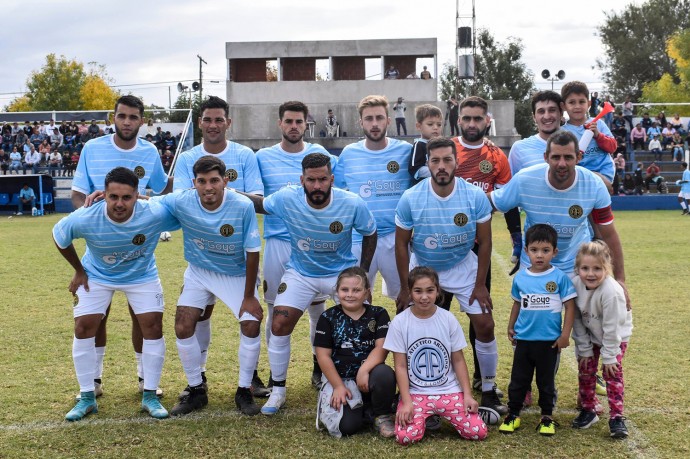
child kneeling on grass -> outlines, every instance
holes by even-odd
[[[392,437],[395,433],[392,406],[395,395],[395,375],[393,370],[384,363],[388,352],[383,347],[390,320],[387,312],[384,308],[364,303],[370,295],[370,286],[366,272],[362,268],[352,267],[341,272],[336,282],[336,292],[340,303],[324,312],[318,320],[314,341],[317,359],[323,374],[322,378],[323,384],[319,393],[316,426],[318,430],[322,423],[332,436],[339,438],[343,435],[352,435],[361,429],[368,419],[370,412],[374,417],[374,425],[383,437]]]
[[[623,288],[612,276],[612,266],[609,248],[603,241],[594,241],[581,246],[576,257],[575,270],[578,276],[573,280],[578,295],[573,334],[579,363],[579,393],[582,403],[582,410],[572,423],[573,428],[583,429],[588,428],[599,420],[595,410],[595,395],[596,373],[600,356],[602,361],[603,375],[605,381],[610,411],[609,429],[611,437],[620,439],[628,436],[628,431],[623,418],[624,386],[622,360],[627,348],[629,339],[632,333],[632,313],[627,308]]]
[[[478,404],[472,396],[472,389],[462,349],[467,346],[461,326],[453,314],[435,305],[441,291],[437,273],[429,267],[416,267],[409,273],[408,284],[413,305],[393,318],[383,347],[394,353],[395,372],[400,394],[396,417],[396,442],[405,445],[421,441],[425,432],[425,421],[429,416],[438,415],[450,422],[463,439],[482,440],[487,436],[487,426],[478,413]]]
[[[575,313],[574,299],[576,294],[573,284],[564,272],[550,264],[557,253],[558,234],[550,225],[537,224],[530,227],[525,234],[525,250],[530,260],[531,266],[518,272],[513,281],[511,296],[514,300],[508,325],[508,338],[515,348],[509,391],[509,412],[498,430],[503,433],[512,433],[521,426],[520,412],[535,371],[541,411],[541,419],[537,429],[541,435],[554,435],[556,423],[552,418],[556,395],[555,374],[560,350],[568,347]],[[561,313],[565,308],[565,321],[561,325]]]

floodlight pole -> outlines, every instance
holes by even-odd
[[[202,72],[202,63],[207,65],[207,62],[199,55],[197,55],[197,56],[199,60],[199,89],[200,101],[204,100],[203,99],[203,96],[202,91],[203,93]]]

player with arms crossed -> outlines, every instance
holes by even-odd
[[[265,196],[269,196],[286,186],[299,184],[302,173],[302,159],[310,153],[321,153],[331,157],[331,170],[336,171],[337,158],[331,155],[321,145],[304,142],[304,135],[307,125],[308,107],[300,101],[287,101],[279,107],[279,115],[278,126],[282,134],[281,142],[271,147],[260,149],[256,155],[265,190]],[[282,219],[274,215],[265,215],[263,227],[265,244],[263,256],[264,298],[268,306],[265,335],[267,346],[270,342],[274,302],[277,295],[277,291],[289,260],[291,251],[288,229]],[[310,342],[313,342],[317,323],[325,308],[324,302],[328,295],[318,298],[307,308],[310,322]],[[314,354],[313,361],[312,383],[316,388],[321,382],[321,370]],[[271,380],[268,387],[273,385]]]
[[[90,140],[84,146],[74,175],[71,198],[75,210],[83,206],[87,195],[98,190],[104,190],[104,178],[114,167],[127,167],[135,173],[139,181],[138,192],[145,195],[147,186],[156,194],[164,194],[172,190],[172,179],[165,174],[157,149],[153,144],[137,137],[139,129],[143,124],[144,104],[138,97],[126,95],[119,98],[115,104],[114,115],[115,134],[107,135]],[[106,328],[109,309],[104,318],[100,323],[96,339],[97,370],[95,392],[98,397],[103,393],[101,378],[106,345]],[[139,382],[139,392],[143,391],[142,334],[132,309],[130,307],[130,314],[132,318],[132,342],[135,352]],[[157,389],[158,395],[162,395],[162,391]]]
[[[275,415],[285,403],[287,372],[290,360],[290,336],[303,312],[316,298],[332,294],[339,273],[346,268],[355,265],[357,260],[352,253],[352,229],[363,235],[361,266],[367,272],[376,248],[376,224],[373,216],[362,199],[354,194],[334,187],[330,156],[319,153],[306,155],[302,162],[301,186],[288,186],[265,198],[253,195],[247,195],[254,203],[257,212],[275,215],[284,220],[291,238],[291,254],[287,269],[278,288],[273,314],[272,333],[268,348],[269,361],[274,384],[270,397],[261,410],[262,414]]]
[[[137,200],[138,179],[134,172],[124,167],[117,167],[105,176],[105,201],[89,207],[83,207],[59,221],[53,229],[53,237],[59,251],[76,271],[68,289],[75,297],[74,316],[75,320],[72,352],[76,375],[80,388],[80,400],[66,416],[67,421],[77,421],[90,413],[98,411],[95,390],[95,381],[98,369],[95,336],[101,322],[105,317],[115,290],[125,294],[143,335],[142,363],[143,369],[143,391],[142,408],[155,418],[166,418],[168,413],[158,400],[156,393],[165,357],[165,343],[162,332],[162,321],[164,306],[162,289],[155,261],[154,251],[161,231],[169,231],[179,228],[178,223],[166,209],[157,203]],[[79,259],[72,241],[79,238],[85,239],[87,248],[83,258]]]

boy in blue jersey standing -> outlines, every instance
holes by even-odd
[[[117,167],[105,176],[105,200],[89,207],[83,207],[59,221],[53,229],[53,238],[60,253],[76,270],[68,289],[74,296],[74,336],[72,352],[76,375],[80,388],[80,400],[66,416],[67,421],[77,421],[90,413],[98,411],[95,392],[98,367],[95,337],[100,324],[104,319],[115,291],[122,291],[126,296],[143,336],[142,356],[143,378],[143,391],[142,408],[155,418],[166,418],[168,413],[158,400],[156,393],[165,357],[165,343],[162,332],[162,321],[164,306],[162,289],[153,253],[158,242],[160,232],[176,230],[180,226],[169,212],[159,204],[138,200],[138,178],[134,172],[124,167]],[[82,237],[86,242],[86,252],[80,261],[72,241]]]
[[[551,260],[557,253],[558,234],[550,225],[537,224],[529,228],[525,235],[525,250],[530,260],[531,266],[518,272],[513,281],[511,296],[514,300],[508,325],[508,338],[515,348],[509,391],[509,413],[499,428],[501,433],[512,433],[520,427],[520,414],[526,394],[530,389],[534,371],[539,391],[539,403],[542,415],[538,428],[539,434],[548,436],[554,435],[556,423],[551,419],[555,400],[555,374],[560,350],[568,346],[574,320],[575,308],[574,299],[577,295],[570,279],[564,272],[551,265]],[[561,312],[565,308],[565,320],[561,325]]]

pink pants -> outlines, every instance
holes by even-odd
[[[434,395],[412,394],[414,413],[412,423],[403,428],[396,424],[396,441],[400,444],[405,445],[417,442],[423,438],[425,431],[425,420],[432,415],[439,415],[450,422],[462,438],[470,440],[482,440],[486,438],[488,431],[487,426],[477,413],[466,414],[463,403],[464,397],[462,392],[448,394]]]
[[[620,346],[621,351],[616,358],[620,368],[613,377],[608,376],[604,372],[603,377],[607,384],[607,394],[610,411],[610,418],[612,419],[616,417],[623,416],[624,400],[624,380],[623,375],[622,360],[626,351],[628,343],[623,341]],[[596,403],[595,387],[596,385],[596,375],[600,354],[600,347],[593,344],[593,358],[588,360],[588,364],[584,369],[580,369],[578,377],[579,381],[579,394],[582,401],[582,405],[583,409],[594,412]]]

